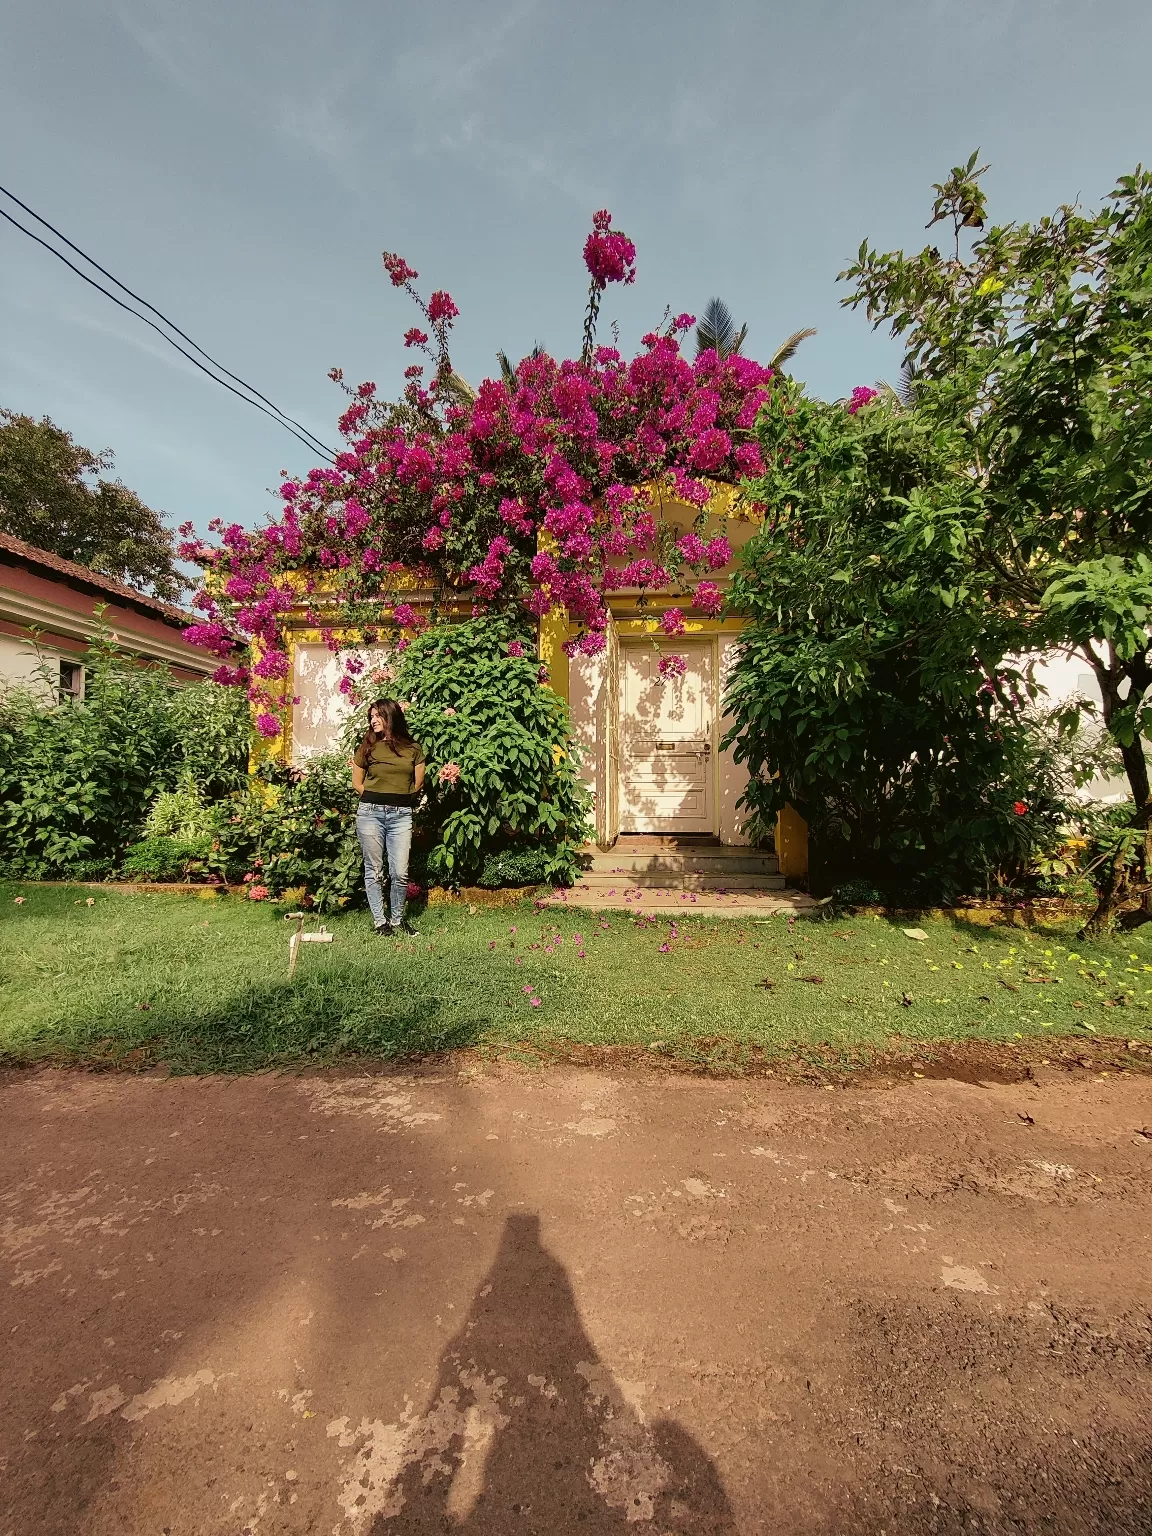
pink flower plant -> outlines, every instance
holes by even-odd
[[[679,654],[669,654],[663,656],[659,662],[658,671],[661,678],[668,679],[683,677],[687,669],[686,657]]]
[[[848,412],[854,415],[863,407],[878,397],[878,391],[866,386],[856,386],[853,390],[848,403]]]
[[[439,783],[453,786],[459,782],[461,774],[460,766],[454,762],[449,762],[444,764],[439,768],[437,778]]]
[[[251,884],[248,889],[247,895],[250,900],[257,901],[263,901],[268,899],[270,892],[268,886],[257,884]]]
[[[559,361],[543,352],[523,359],[509,378],[487,379],[469,396],[454,384],[447,342],[459,309],[443,289],[422,300],[413,268],[394,252],[383,255],[388,279],[416,303],[425,323],[408,329],[404,343],[427,353],[431,369],[409,368],[400,412],[377,397],[374,384],[346,385],[338,368],[331,375],[350,398],[339,425],[346,444],[335,461],[281,483],[277,517],[254,530],[214,520],[214,543],[188,535],[180,553],[203,567],[204,585],[193,601],[201,615],[184,636],[222,659],[219,682],[259,688],[257,730],[270,739],[279,733],[288,663],[280,638],[285,614],[302,603],[298,573],[310,576],[309,592],[323,593],[326,624],[348,636],[366,631],[365,609],[373,609],[373,634],[399,649],[427,620],[398,595],[408,574],[433,593],[459,593],[479,611],[539,616],[564,608],[576,629],[569,653],[594,656],[604,649],[609,589],[691,592],[691,607],[712,616],[723,608],[720,588],[700,575],[731,563],[729,540],[686,533],[668,550],[647,487],[654,483],[694,506],[704,508],[712,491],[703,476],[732,484],[763,469],[753,427],[771,389],[772,371],[743,355],[684,357],[679,346],[692,317],[682,315],[647,336],[632,359],[594,342],[597,307],[606,286],[636,279],[636,246],[601,210],[583,249],[591,286],[581,358]],[[246,647],[259,651],[252,679]]]

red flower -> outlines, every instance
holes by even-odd
[[[1027,804],[1018,800],[1014,802],[1013,809],[1015,815],[1019,817],[1023,816],[1028,813],[1028,808]]]
[[[400,287],[417,278],[419,274],[406,263],[403,258],[393,253],[383,252],[383,261],[386,269],[394,286]]]

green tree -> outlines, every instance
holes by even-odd
[[[746,546],[731,603],[751,620],[728,693],[737,756],[752,772],[746,799],[758,834],[767,837],[779,808],[791,802],[807,817],[826,876],[857,875],[882,888],[928,900],[947,898],[1019,872],[1035,849],[1052,841],[1064,808],[1058,776],[1038,762],[1035,737],[1026,720],[1027,682],[1000,663],[1025,636],[1013,614],[987,608],[962,535],[909,539],[902,511],[912,505],[922,519],[966,496],[969,480],[954,434],[903,409],[896,398],[867,391],[868,405],[821,402],[786,378],[776,388],[757,425],[768,473],[749,491],[769,509],[762,532]]]
[[[191,583],[177,570],[173,536],[160,516],[119,480],[108,478],[114,466],[111,452],[94,453],[76,443],[70,434],[46,417],[39,419],[0,408],[0,530],[164,600],[176,601]]]
[[[1097,213],[1066,205],[1036,223],[988,224],[986,199],[975,154],[937,187],[929,227],[944,225],[952,248],[880,254],[865,242],[844,277],[854,285],[846,305],[863,307],[875,327],[887,322],[904,344],[906,364],[915,378],[914,413],[926,433],[949,440],[948,457],[963,473],[950,496],[924,494],[891,503],[905,548],[955,548],[954,570],[931,600],[951,614],[962,604],[961,586],[977,592],[995,627],[1016,627],[1020,651],[1063,646],[1081,655],[1100,684],[1104,722],[1120,751],[1133,796],[1132,825],[1118,838],[1093,928],[1106,924],[1129,889],[1141,890],[1144,916],[1152,916],[1152,817],[1147,746],[1152,720],[1152,262],[1152,174],[1140,168],[1121,179]]]

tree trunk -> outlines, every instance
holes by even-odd
[[[1141,913],[1143,920],[1152,919],[1152,792],[1143,736],[1137,731],[1128,745],[1118,744],[1135,805],[1129,828],[1143,830]],[[1129,703],[1142,701],[1152,679],[1145,657],[1138,657],[1126,664],[1117,660],[1113,647],[1109,644],[1107,664],[1088,645],[1081,651],[1093,667],[1101,689],[1104,722],[1110,732],[1115,715]],[[1117,910],[1129,893],[1128,865],[1130,850],[1121,844],[1112,860],[1099,895],[1097,907],[1082,930],[1084,937],[1094,937],[1107,930],[1114,920]],[[1117,689],[1126,679],[1129,684],[1128,698],[1122,698]]]

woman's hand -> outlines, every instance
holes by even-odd
[[[414,765],[414,789],[415,793],[419,794],[423,788],[425,777],[425,764],[421,762]]]

